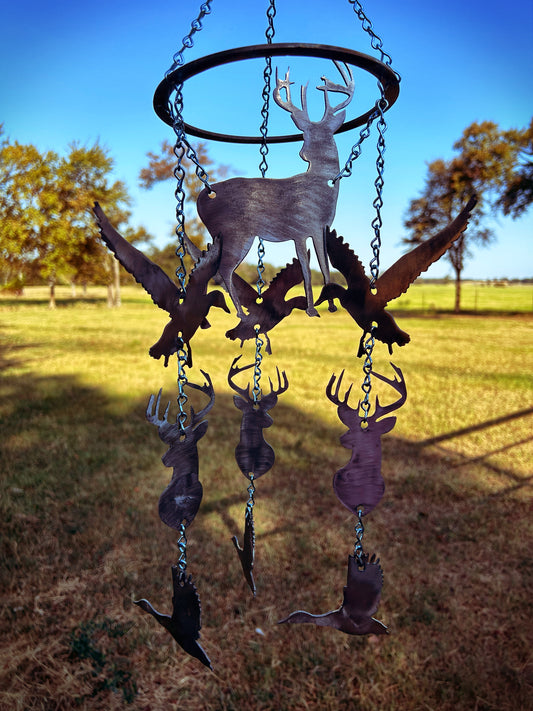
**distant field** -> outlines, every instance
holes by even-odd
[[[512,284],[504,286],[488,285],[481,282],[466,282],[462,285],[461,298],[461,307],[463,311],[473,313],[506,313],[510,314],[533,313],[533,284]],[[430,284],[420,281],[411,286],[408,291],[390,304],[389,308],[396,311],[427,312],[454,312],[455,288],[453,282],[445,284]],[[89,287],[85,298],[80,288],[77,289],[77,295],[73,300],[71,287],[56,287],[56,294],[58,301],[66,305],[74,303],[89,303],[105,301],[107,291],[102,287]],[[27,287],[22,298],[0,293],[0,305],[10,306],[48,303],[48,287]],[[123,298],[127,301],[149,301],[149,296],[139,287],[123,287]],[[290,293],[303,293],[303,286]],[[315,292],[319,294],[319,288],[315,286]]]
[[[331,373],[346,369],[345,384],[354,383],[350,403],[354,408],[361,392],[362,362],[354,357],[360,333],[347,314],[323,312],[314,320],[297,311],[271,334],[273,355],[263,358],[264,388],[279,368],[287,373],[289,388],[271,412],[274,423],[265,435],[276,451],[275,467],[256,483],[257,599],[252,601],[230,538],[242,535],[246,482],[234,460],[241,419],[226,379],[231,360],[243,351],[242,363],[252,362],[254,347],[229,341],[224,335],[237,318],[215,309],[210,329],[199,331],[193,342],[192,382],[202,382],[201,368],[210,373],[217,394],[206,435],[199,443],[200,477],[204,487],[203,505],[189,530],[188,569],[198,588],[202,605],[202,643],[214,664],[213,674],[185,655],[155,621],[132,604],[143,596],[165,613],[171,610],[170,566],[176,561],[175,534],[157,518],[157,499],[171,476],[160,460],[166,448],[144,416],[149,395],[162,387],[175,415],[176,367],[149,358],[148,347],[157,340],[168,318],[140,288],[125,287],[121,309],[107,309],[104,289],[89,289],[87,298],[72,299],[70,289],[57,289],[58,309],[47,310],[47,288],[29,288],[23,297],[0,296],[0,705],[0,710],[31,711],[187,709],[213,711],[527,711],[533,707],[532,613],[533,327],[531,286],[486,287],[464,284],[463,305],[475,313],[453,316],[453,286],[414,285],[395,308],[400,326],[411,334],[411,343],[390,355],[379,342],[374,353],[374,370],[391,377],[390,359],[403,370],[409,394],[392,431],[383,438],[384,499],[365,521],[364,550],[381,556],[385,587],[376,617],[390,627],[390,636],[361,638],[307,625],[277,626],[277,621],[296,608],[318,613],[339,607],[354,536],[354,518],[333,496],[332,477],[351,455],[338,441],[346,429],[324,392]],[[371,401],[392,402],[391,389],[374,378]],[[195,410],[203,402],[193,394]]]

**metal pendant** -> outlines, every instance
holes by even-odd
[[[198,642],[201,626],[201,605],[197,590],[192,581],[192,576],[187,576],[186,571],[179,571],[178,566],[172,566],[173,594],[172,603],[173,607],[171,615],[161,613],[154,609],[150,602],[145,599],[134,601],[141,609],[150,614],[166,629],[185,652],[201,661],[204,665],[212,669],[210,659]]]
[[[331,627],[350,635],[362,635],[371,634],[380,635],[388,633],[387,628],[384,624],[372,617],[378,609],[383,582],[383,574],[379,561],[373,554],[370,560],[368,554],[364,554],[359,562],[354,556],[349,556],[348,565],[347,584],[344,588],[343,603],[338,609],[322,614],[315,615],[304,611],[296,611],[278,622],[281,624],[287,623],[294,624],[310,623],[319,626]]]

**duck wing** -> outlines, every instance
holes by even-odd
[[[158,307],[170,313],[174,311],[180,292],[178,288],[162,269],[120,235],[111,224],[99,204],[95,202],[93,209],[100,231],[101,237],[108,248],[112,251],[119,262],[144,288]]]

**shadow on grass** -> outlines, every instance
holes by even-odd
[[[204,502],[189,533],[188,560],[203,603],[202,641],[217,669],[213,676],[176,648],[169,636],[132,605],[132,598],[149,597],[162,611],[171,611],[170,566],[176,558],[175,537],[157,518],[157,498],[172,473],[158,461],[166,449],[143,418],[147,402],[133,399],[121,416],[104,389],[86,387],[72,377],[20,377],[10,373],[10,361],[4,357],[1,410],[2,637],[0,701],[12,708],[121,708],[126,703],[137,710],[177,703],[200,709],[414,709],[527,708],[528,680],[523,672],[529,652],[527,607],[533,574],[530,554],[525,547],[529,502],[502,488],[497,499],[486,497],[499,489],[488,488],[486,453],[455,466],[432,445],[464,433],[455,431],[426,442],[407,442],[390,435],[384,439],[383,475],[387,483],[385,498],[366,523],[365,549],[381,554],[386,579],[379,617],[394,631],[389,638],[356,638],[308,626],[276,627],[275,622],[296,607],[322,613],[339,605],[353,539],[353,518],[335,498],[331,488],[332,475],[349,457],[338,441],[344,426],[329,427],[307,411],[296,411],[280,402],[272,413],[275,423],[266,436],[278,453],[274,468],[257,482],[257,601],[250,599],[230,537],[241,533],[247,483],[233,461],[241,417],[228,393],[219,396],[208,418],[209,430],[199,446]],[[472,428],[501,426],[510,416]],[[532,412],[515,413],[515,421]]]

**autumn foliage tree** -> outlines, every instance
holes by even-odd
[[[458,154],[448,161],[439,159],[429,163],[424,188],[420,196],[410,202],[404,222],[410,234],[403,240],[406,244],[415,245],[428,238],[434,231],[442,228],[452,220],[471,195],[477,195],[478,201],[467,229],[446,254],[455,272],[455,311],[460,312],[461,278],[465,263],[470,254],[470,246],[475,243],[487,245],[494,239],[494,233],[487,223],[488,214],[501,210],[506,214],[516,217],[523,213],[531,202],[532,192],[527,180],[531,178],[531,162],[524,162],[524,155],[531,156],[531,126],[527,129],[500,130],[496,123],[488,122],[474,123],[467,127],[453,147]]]
[[[139,172],[139,183],[142,188],[149,189],[159,183],[171,181],[175,184],[176,180],[174,172],[177,165],[177,158],[174,151],[174,146],[165,140],[161,144],[159,152],[147,152],[148,165]],[[228,166],[216,164],[209,155],[206,142],[198,142],[193,146],[200,165],[209,177],[209,182],[214,183],[225,179],[230,174],[231,170]],[[184,154],[181,164],[184,170],[183,189],[185,196],[185,202],[191,206],[195,204],[198,196],[204,185],[196,175],[195,164]],[[199,248],[204,248],[209,236],[205,227],[196,214],[195,209],[191,209],[186,212],[185,229],[188,236]],[[162,249],[162,254],[153,249],[150,256],[157,261],[159,257],[164,257],[168,263],[169,247]],[[190,266],[192,266],[190,258],[186,258]]]
[[[37,276],[50,285],[50,307],[55,306],[55,286],[59,280],[66,280],[72,283],[97,282],[113,286],[114,262],[101,242],[91,209],[95,201],[101,202],[116,225],[130,232],[130,237],[146,239],[147,235],[144,230],[134,231],[127,227],[130,215],[128,210],[129,196],[124,182],[109,179],[114,163],[107,151],[97,143],[89,147],[72,143],[64,157],[53,151],[40,152],[34,145],[23,145],[3,137],[0,147],[0,275],[3,284],[17,283],[21,284]]]

